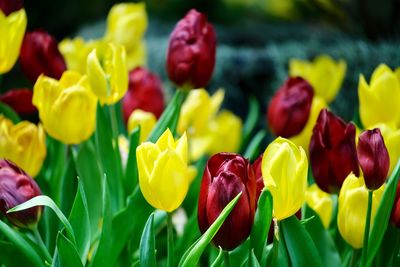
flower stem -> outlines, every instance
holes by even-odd
[[[172,213],[168,212],[167,215],[167,256],[168,256],[167,267],[173,267],[174,265],[174,247],[173,232],[172,217]]]
[[[224,254],[224,259],[225,267],[230,267],[230,260],[229,251],[225,251],[223,252]]]
[[[111,124],[112,131],[115,142],[119,141],[118,140],[119,133],[118,128],[117,117],[116,113],[115,104],[111,104],[113,105],[109,105],[109,109]]]
[[[32,230],[35,237],[37,243],[39,247],[43,253],[45,257],[47,262],[50,264],[52,263],[52,258],[47,248],[44,243],[40,234],[37,227],[34,227]]]
[[[360,266],[362,267],[367,266],[368,248],[368,244],[370,225],[371,216],[372,206],[373,191],[368,189],[368,203],[366,219],[364,235],[363,247],[362,254],[362,258]]]

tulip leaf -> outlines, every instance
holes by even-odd
[[[253,138],[247,148],[244,153],[244,157],[249,159],[250,161],[254,161],[260,153],[261,144],[264,139],[266,135],[266,134],[265,130],[260,130]]]
[[[76,248],[81,258],[82,263],[85,264],[87,257],[89,251],[91,238],[90,225],[87,203],[85,194],[82,183],[81,181],[78,181],[78,188],[75,199],[69,218],[69,220],[74,230],[75,235],[76,239]]]
[[[387,229],[396,193],[396,190],[400,173],[400,159],[399,159],[389,179],[384,192],[380,203],[378,207],[372,227],[370,231],[370,234],[368,242],[368,261],[367,265],[370,266],[375,256],[381,245],[382,240]]]
[[[129,151],[125,172],[125,191],[126,195],[130,195],[138,184],[138,172],[137,168],[136,149],[139,144],[141,131],[140,126],[139,126],[133,130],[130,134],[130,140]]]
[[[149,217],[147,221],[144,229],[142,235],[139,248],[140,248],[139,256],[140,264],[141,267],[156,267],[157,265],[156,261],[155,248],[155,243],[154,222],[154,213],[152,213]]]
[[[46,206],[52,209],[63,224],[66,230],[68,236],[73,243],[75,243],[75,237],[73,229],[69,221],[68,220],[59,208],[52,199],[47,196],[43,195],[41,195],[33,198],[7,211],[7,213],[11,213],[27,209],[38,206]]]
[[[0,231],[8,240],[12,242],[15,247],[15,249],[22,253],[26,258],[32,266],[36,266],[43,267],[45,266],[44,262],[36,251],[20,234],[5,223],[0,220]],[[17,255],[10,254],[9,256],[15,257]],[[5,251],[1,249],[2,253]],[[3,260],[3,257],[0,259]],[[27,262],[25,262],[26,266]]]
[[[328,267],[332,267],[341,266],[341,261],[339,253],[331,236],[327,230],[325,229],[319,216],[310,207],[306,206],[305,211],[305,217],[312,218],[314,219],[308,221],[308,223],[304,224],[305,227],[315,244],[318,244],[317,249],[322,261],[324,266]]]
[[[243,151],[245,147],[248,143],[250,141],[251,135],[254,129],[257,124],[259,116],[259,104],[257,98],[253,97],[252,95],[249,99],[249,109],[243,128],[243,132],[242,145],[241,143],[242,148],[241,151]]]
[[[31,262],[30,260],[25,254],[21,253],[15,245],[14,243],[8,242],[2,240],[1,242],[0,240],[0,266],[15,267],[16,267],[26,266],[26,264]],[[44,264],[40,265],[44,267]]]
[[[218,255],[211,265],[210,267],[218,267],[222,266],[224,259],[223,251],[221,247],[219,247],[219,251]]]
[[[184,228],[183,235],[179,237],[175,244],[175,255],[182,255],[193,242],[197,240],[200,236],[200,232],[198,228],[197,217],[197,209],[192,210],[192,214],[189,218]]]
[[[260,264],[254,252],[254,249],[252,249],[249,254],[249,256],[247,260],[247,266],[250,267],[260,267]]]
[[[260,262],[263,255],[264,255],[267,243],[268,234],[270,227],[272,219],[272,215],[273,201],[271,193],[267,190],[263,190],[259,198],[258,202],[258,206],[255,214],[253,227],[252,228],[250,238],[251,242],[251,246],[254,250],[254,254]]]
[[[20,122],[21,120],[19,116],[14,110],[13,108],[8,105],[0,101],[0,114],[4,114],[4,116],[11,120],[14,123],[12,124],[16,124]]]
[[[235,206],[242,194],[243,193],[239,193],[222,211],[221,213],[211,226],[208,229],[185,253],[181,259],[179,266],[185,267],[188,266],[196,266],[202,254],[217,232],[223,223]]]
[[[76,267],[83,266],[82,262],[77,250],[73,243],[69,240],[60,232],[59,232],[57,236],[57,247],[59,266],[62,267]]]
[[[295,215],[292,216],[281,221],[281,229],[290,259],[293,267],[308,266],[323,266],[322,261],[318,253],[318,251],[312,239],[306,230],[304,226],[298,220]]]

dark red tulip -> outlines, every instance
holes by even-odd
[[[383,137],[381,133],[380,129],[376,128],[372,130],[366,130],[359,136],[359,140],[357,150],[358,160],[364,176],[366,187],[371,190],[375,190],[382,186],[386,179],[389,170],[390,162],[388,151],[385,145]]]
[[[15,110],[18,114],[23,115],[29,115],[37,112],[37,110],[35,106],[33,106],[32,101],[33,94],[32,90],[26,89],[15,89],[7,92],[1,95],[0,96],[0,101],[8,105]]]
[[[337,193],[341,187],[343,182],[349,173],[353,172],[357,177],[359,174],[359,170],[356,147],[355,141],[356,127],[351,123],[346,124],[342,119],[325,109],[322,109],[313,130],[309,148],[310,158],[312,170],[315,181],[320,188],[326,192],[331,193]]]
[[[54,37],[53,37],[46,32],[41,30],[26,33],[21,47],[20,62],[22,70],[29,80],[35,83],[38,76],[42,74],[56,79],[60,78],[62,74],[66,69],[65,61],[58,48],[58,44]]]
[[[274,134],[280,136],[287,138],[291,137],[300,133],[306,124],[308,120],[311,108],[313,96],[313,90],[311,86],[307,81],[300,77],[295,77],[293,78],[288,78],[275,94],[268,106],[267,115],[268,124]]]
[[[164,109],[164,99],[162,85],[160,80],[157,75],[142,67],[137,67],[129,72],[129,87],[127,92],[122,101],[122,106],[123,114],[125,122],[127,122],[131,113],[136,109],[140,109],[149,112],[153,113],[158,119],[162,113]]]
[[[398,182],[397,188],[396,195],[392,209],[391,220],[394,225],[398,228],[400,228],[400,179]]]
[[[203,175],[199,198],[198,211],[198,221],[200,230],[203,234],[217,218],[228,203],[236,197],[242,191],[242,195],[236,205],[215,236],[213,242],[216,246],[220,246],[226,250],[231,250],[238,246],[249,236],[253,223],[256,204],[256,183],[253,169],[249,162],[240,155],[231,153],[219,153],[212,156],[208,161]]]
[[[7,16],[13,12],[17,11],[23,8],[24,7],[23,2],[22,0],[0,0],[0,10],[5,14],[3,15]]]
[[[256,182],[256,202],[257,204],[260,195],[265,186],[264,183],[261,168],[263,154],[261,154],[254,162],[252,165],[255,174]]]
[[[35,207],[22,211],[11,213],[5,213],[10,209],[36,196],[41,195],[41,191],[36,183],[26,172],[10,161],[4,159],[0,159],[0,209],[6,218],[7,217],[10,222],[19,227],[26,228],[30,228],[35,226],[39,220],[42,212],[42,207]]]
[[[206,86],[212,75],[215,63],[216,45],[216,35],[213,26],[209,24],[205,15],[193,9],[187,13],[185,17],[178,22],[170,36],[169,45],[167,55],[167,70],[170,80],[180,87],[189,86],[192,88],[200,88]]]

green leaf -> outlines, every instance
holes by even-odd
[[[140,126],[139,126],[133,130],[130,134],[130,139],[129,152],[126,166],[125,175],[125,184],[124,186],[126,195],[130,195],[138,184],[138,172],[137,168],[136,149],[139,144],[140,140]]]
[[[242,145],[241,143],[242,148],[241,151],[243,151],[245,146],[246,146],[249,141],[251,137],[251,135],[258,121],[259,115],[259,104],[257,98],[253,97],[252,95],[249,99],[249,109],[248,114],[245,121],[243,129],[243,134]]]
[[[223,251],[221,247],[219,247],[219,251],[218,255],[214,261],[211,265],[211,267],[218,267],[222,266],[224,259]]]
[[[265,130],[260,130],[254,137],[251,141],[246,150],[244,153],[244,157],[250,159],[248,160],[253,161],[259,156],[260,152],[260,148],[263,147],[261,144],[264,139],[266,135],[266,134]]]
[[[209,228],[200,238],[183,256],[180,261],[179,266],[196,266],[202,254],[207,246],[211,241],[223,223],[235,206],[242,194],[243,193],[239,193],[223,210],[219,216]]]
[[[8,267],[18,267],[25,266],[30,260],[24,254],[20,252],[14,244],[10,242],[0,241],[0,266],[4,265]]]
[[[40,206],[46,206],[52,209],[63,224],[66,230],[68,236],[74,244],[75,242],[75,237],[73,229],[70,223],[62,212],[52,199],[47,196],[43,195],[41,195],[33,198],[7,211],[7,213],[10,213],[28,209],[33,207]]]
[[[283,267],[288,267],[289,265],[289,260],[284,240],[282,237],[279,242],[274,234],[274,240],[272,246],[272,247],[268,253],[269,247],[268,245],[266,250],[268,254],[264,254],[261,261],[262,265],[262,266]],[[265,264],[265,262],[267,262],[270,264]]]
[[[388,225],[396,193],[396,189],[400,173],[400,159],[399,159],[391,175],[387,184],[377,211],[375,217],[370,234],[368,244],[368,255],[367,266],[371,265],[374,258],[381,245],[381,243]]]
[[[200,236],[201,235],[198,227],[197,214],[197,209],[192,210],[192,214],[189,218],[189,219],[184,228],[183,235],[179,237],[178,235],[178,238],[175,244],[175,253],[173,254],[181,256]]]
[[[89,219],[87,203],[85,194],[82,183],[81,181],[78,181],[78,188],[75,199],[69,218],[72,227],[73,227],[76,239],[76,248],[81,258],[82,263],[85,264],[87,259],[87,257],[90,247],[91,236],[90,229],[90,223]]]
[[[260,267],[260,263],[259,263],[257,258],[255,254],[254,255],[254,251],[253,248],[249,254],[249,257],[247,261],[247,266],[250,267]]]
[[[15,248],[16,249],[26,256],[32,266],[41,266],[39,267],[45,266],[44,262],[36,251],[18,232],[14,230],[6,224],[4,222],[0,221],[0,232],[10,241],[14,244]]]
[[[60,197],[61,200],[60,207],[64,214],[70,214],[74,201],[77,191],[78,186],[77,181],[78,181],[75,163],[71,152],[71,157],[69,157],[67,162],[67,166],[62,179]]]
[[[322,261],[317,251],[318,251],[312,239],[306,230],[304,226],[298,220],[295,215],[292,216],[281,221],[283,236],[291,262],[293,267],[312,266],[323,266]]]
[[[254,253],[259,261],[261,260],[266,248],[268,235],[272,219],[272,215],[273,201],[271,193],[267,190],[263,190],[259,198],[258,202],[258,206],[255,214],[253,227],[252,228],[250,238],[251,242],[251,246],[254,250]]]
[[[140,247],[140,252],[139,256],[140,262],[140,266],[145,267],[156,267],[157,265],[156,261],[155,248],[155,244],[154,223],[154,213],[152,213],[149,217],[145,226],[141,239],[139,249]]]
[[[77,250],[73,243],[68,239],[60,232],[59,232],[57,236],[57,247],[59,266],[64,267],[77,267],[81,266],[83,267],[80,257]]]
[[[16,124],[21,121],[21,120],[18,114],[8,105],[0,101],[0,114],[4,114],[4,116],[11,120],[14,124]]]

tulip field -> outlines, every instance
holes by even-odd
[[[346,59],[322,53],[307,59],[291,58],[285,63],[284,78],[268,97],[268,101],[252,96],[251,90],[245,92],[246,111],[239,115],[227,105],[231,98],[228,88],[211,88],[213,76],[220,66],[218,60],[220,24],[214,23],[211,9],[189,7],[172,25],[163,61],[164,77],[149,67],[146,31],[151,23],[155,5],[139,2],[113,3],[103,24],[95,25],[102,33],[98,38],[76,35],[58,38],[45,29],[32,27],[35,18],[22,0],[0,0],[0,267],[34,266],[91,267],[159,266],[174,267],[212,266],[239,267],[275,266],[312,267],[400,266],[400,68],[383,61],[368,73],[357,73],[358,87],[342,89],[346,76],[350,75]],[[269,15],[296,21],[304,9],[295,9],[294,0],[271,1],[265,5]],[[351,121],[344,119],[333,105],[341,90],[354,90],[358,103],[342,98],[343,105],[357,107]],[[314,1],[334,18],[343,18],[344,10],[334,5],[337,1]],[[375,31],[363,24],[367,37],[375,36]],[[234,71],[222,79],[235,81]],[[235,1],[243,7],[252,1]],[[250,14],[261,14],[250,8]],[[27,86],[19,87],[21,80]]]

